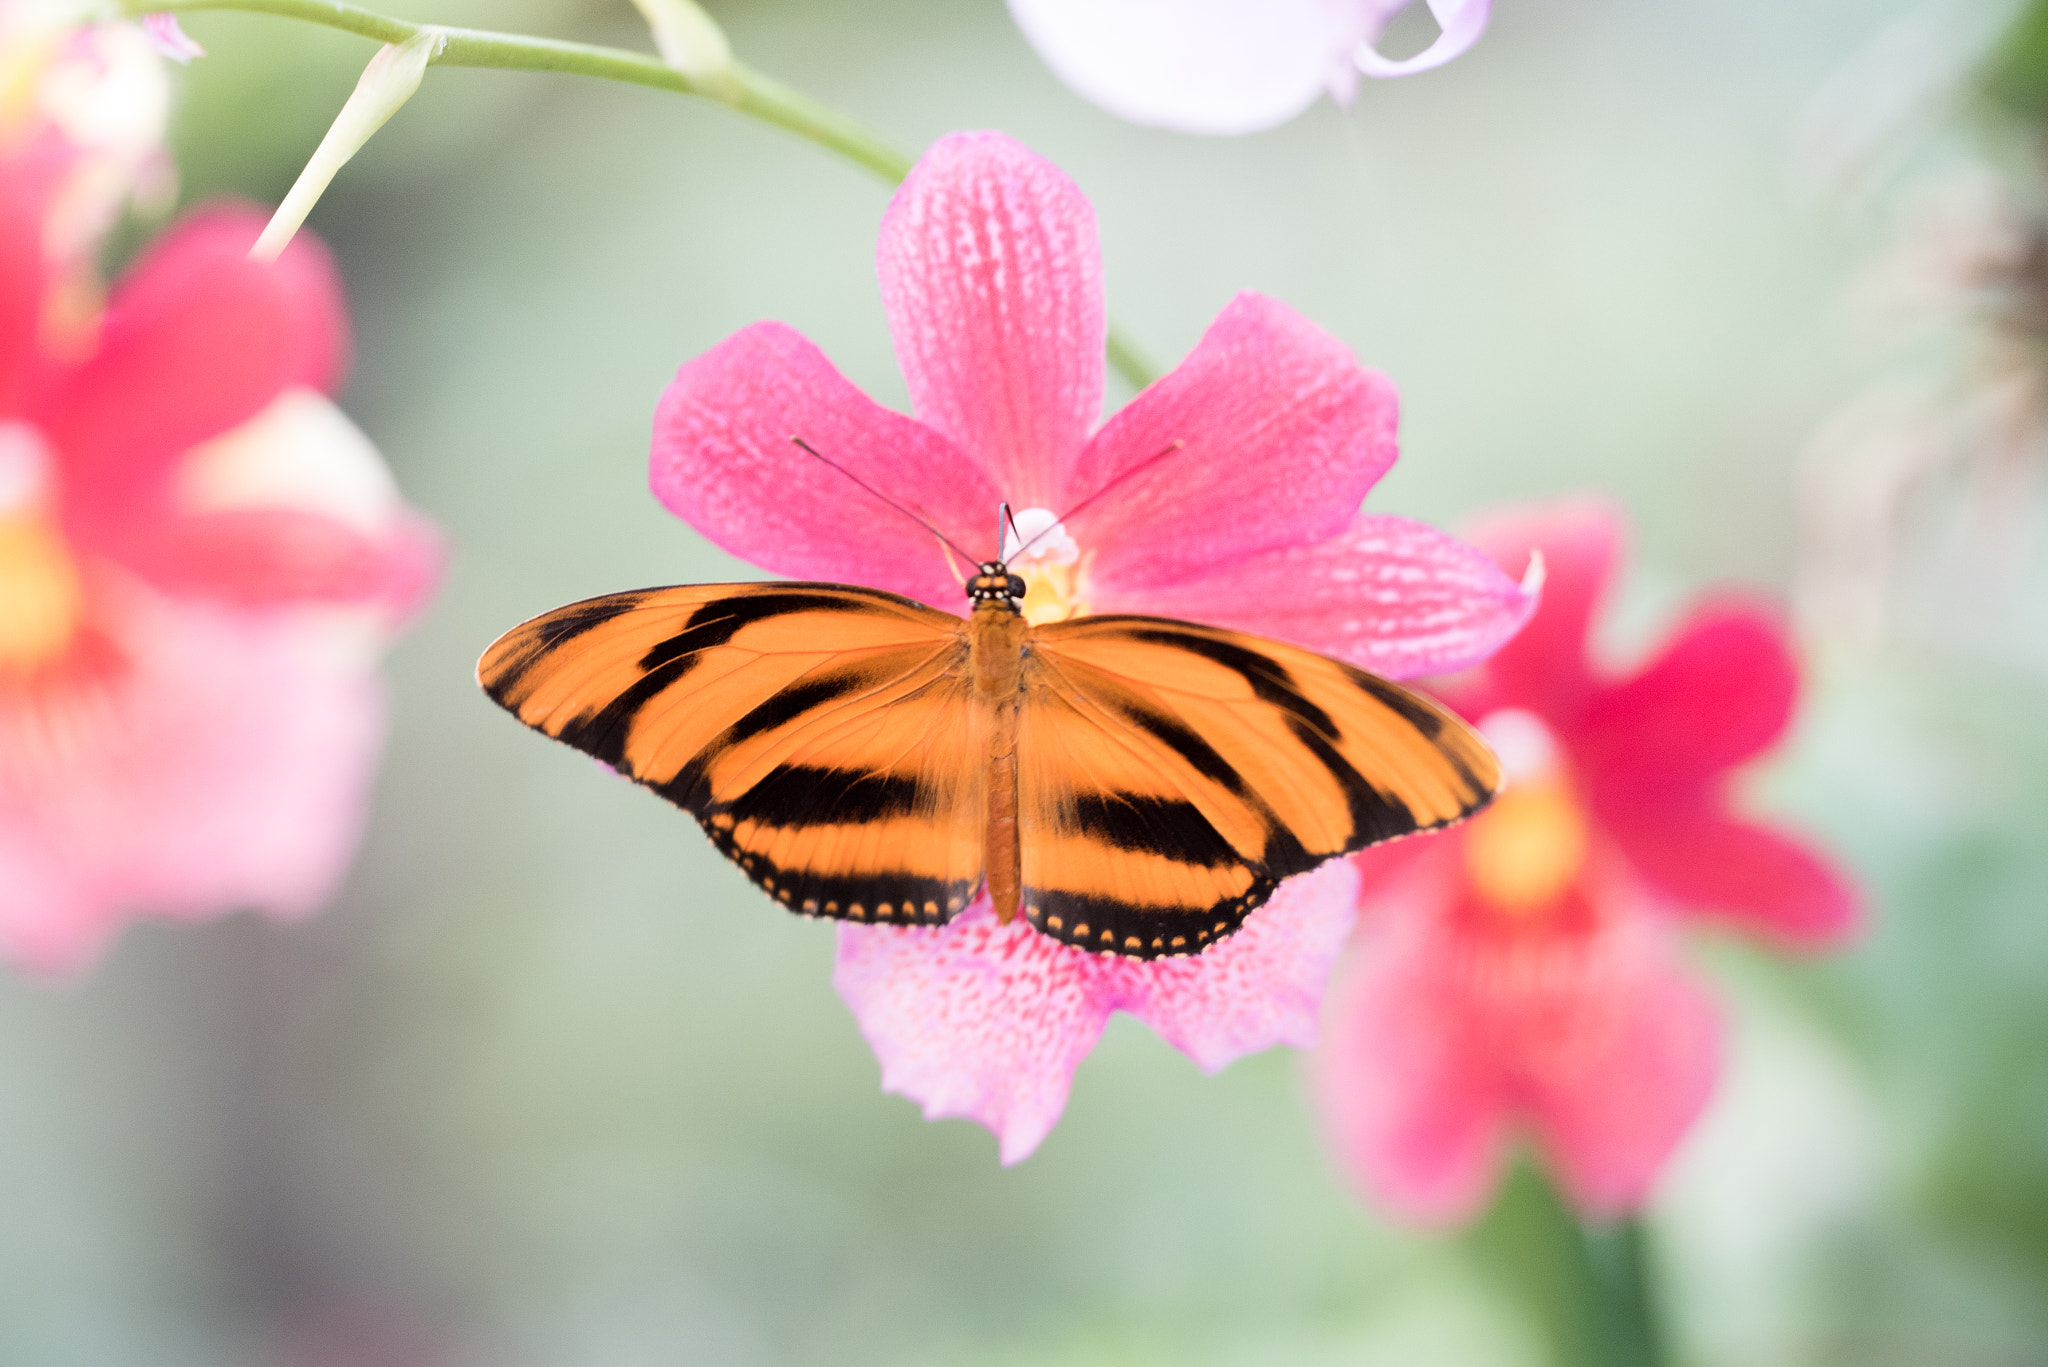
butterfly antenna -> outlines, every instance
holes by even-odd
[[[1006,544],[1011,539],[1022,541],[1021,534],[1009,503],[1006,501],[1000,504],[998,539],[999,545]]]
[[[922,515],[888,497],[837,462],[825,456],[800,437],[792,435],[791,440],[797,447],[839,473],[875,498],[933,534],[943,545],[959,555],[970,564],[979,564],[974,556],[960,547]]]
[[[1052,523],[1033,536],[1030,541],[1020,545],[1010,558],[1020,557],[1032,544],[1130,479],[1147,470],[1185,447],[1186,443],[1183,439],[1176,439],[1158,453],[1122,472],[1069,509]]]

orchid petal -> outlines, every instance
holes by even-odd
[[[1112,1009],[1136,1014],[1208,1072],[1274,1043],[1311,1044],[1322,985],[1351,920],[1357,876],[1342,860],[1288,882],[1233,935],[1196,957],[1144,961],[1074,949],[1034,930],[1021,918],[1001,927],[983,897],[944,927],[840,926],[834,983],[882,1065],[882,1087],[919,1103],[927,1119],[962,1116],[982,1124],[997,1136],[1005,1166],[1031,1155],[1064,1110],[1074,1070],[1094,1045]]]
[[[1723,918],[1780,943],[1812,948],[1838,942],[1859,925],[1861,896],[1847,878],[1815,850],[1797,839],[1722,813],[1711,796],[1681,807],[1647,803],[1616,803],[1601,817],[1642,879],[1688,912]]]
[[[114,673],[75,688],[0,692],[0,955],[34,971],[63,972],[83,968],[122,921],[135,913],[195,920],[238,907],[256,907],[284,917],[311,913],[332,893],[356,844],[383,725],[383,705],[372,659],[316,622],[253,617],[131,593],[117,606]]]
[[[187,449],[251,419],[292,385],[326,389],[339,377],[347,338],[339,285],[324,249],[310,240],[297,243],[274,263],[257,263],[245,256],[262,222],[242,211],[216,210],[195,215],[164,236],[122,281],[105,315],[97,351],[72,374],[35,419],[64,457],[67,516],[89,518],[131,509],[161,495],[173,464]]]
[[[1725,771],[1761,754],[1782,736],[1791,719],[1799,688],[1799,673],[1785,629],[1775,613],[1758,602],[1722,597],[1696,604],[1659,655],[1637,675],[1602,691],[1588,709],[1575,747],[1579,764],[1600,789],[1620,802],[1676,791],[1694,791]]]
[[[1113,958],[1103,966],[1104,978],[1116,985],[1118,1006],[1137,1017],[1206,1072],[1213,1073],[1241,1057],[1281,1044],[1306,1049],[1316,1043],[1319,1016],[1329,973],[1355,921],[1359,876],[1350,860],[1338,859],[1282,883],[1267,904],[1255,911],[1235,933],[1198,956],[1147,961]]]
[[[1074,458],[1101,412],[1107,323],[1093,209],[1077,187],[1056,167],[1000,133],[961,133],[942,138],[928,149],[897,191],[883,220],[877,256],[882,294],[899,361],[918,417],[966,452],[1015,506],[1048,506],[1058,501]]]
[[[1110,490],[1067,523],[1076,541],[1095,552],[1089,578],[1103,594],[1128,603],[1186,580],[1222,573],[1261,554],[1323,541],[1347,527],[1368,491],[1395,461],[1398,400],[1388,379],[1359,365],[1343,345],[1284,305],[1251,291],[1232,299],[1184,362],[1125,406],[1089,443],[1073,473],[1077,497]]]
[[[800,437],[838,466],[979,554],[993,552],[997,489],[935,430],[873,403],[840,375],[816,348],[784,324],[764,323],[749,327],[682,367],[657,406],[650,470],[650,487],[664,505],[726,551],[770,570],[800,578],[848,581],[901,592],[952,611],[963,611],[966,599],[933,535],[837,470],[799,449],[791,438]]]
[[[999,926],[985,896],[939,928],[839,925],[834,984],[882,1066],[882,1089],[917,1102],[927,1120],[954,1117],[977,1121],[997,1136],[1003,1165],[1018,1163],[1036,1149],[1063,1113],[1074,1072],[1098,1039],[1113,1006],[1101,988],[1102,969],[1096,956],[1042,935],[1021,918]]]
[[[1273,127],[1300,114],[1324,92],[1333,62],[1351,37],[1343,6],[1312,0],[1128,0],[1008,0],[1012,16],[1038,54],[1064,83],[1088,101],[1129,122],[1195,134],[1234,135]]]
[[[1490,1189],[1504,1139],[1509,1105],[1484,1036],[1467,1016],[1467,995],[1456,961],[1437,923],[1443,902],[1456,895],[1457,861],[1409,861],[1377,887],[1376,903],[1361,920],[1356,952],[1331,991],[1324,1040],[1311,1064],[1315,1090],[1332,1149],[1363,1196],[1417,1222],[1444,1224],[1476,1213]]]
[[[1094,605],[1100,611],[1146,611],[1268,635],[1313,649],[1389,678],[1405,679],[1466,669],[1483,661],[1519,630],[1537,608],[1538,594],[1508,578],[1492,560],[1467,544],[1422,523],[1399,517],[1360,513],[1341,534],[1309,546],[1290,547],[1253,557],[1220,574],[1157,585],[1129,605],[1099,594]]]
[[[1559,1172],[1576,1205],[1596,1215],[1616,1215],[1639,1203],[1709,1098],[1719,1070],[1719,1018],[1706,994],[1676,964],[1669,933],[1654,911],[1610,870],[1584,889],[1592,919],[1514,923],[1472,902],[1455,858],[1411,864],[1363,926],[1355,963],[1333,994],[1332,1027],[1316,1067],[1318,1093],[1339,1155],[1364,1190],[1408,1219],[1436,1224],[1474,1214],[1490,1188],[1508,1125],[1528,1125]]]
[[[1372,78],[1397,78],[1437,68],[1464,54],[1482,37],[1490,21],[1491,0],[1428,0],[1429,8],[1439,27],[1438,37],[1424,50],[1406,59],[1394,60],[1382,56],[1376,49],[1377,31],[1354,50],[1353,59],[1359,71]],[[1407,5],[1400,3],[1387,8],[1379,26]]]
[[[1677,965],[1667,935],[1652,919],[1628,920],[1605,933],[1578,991],[1600,1000],[1587,1004],[1609,1019],[1605,1036],[1565,1075],[1532,1079],[1532,1120],[1541,1142],[1578,1209],[1596,1217],[1617,1217],[1638,1207],[1709,1101],[1721,1071],[1721,1014],[1702,987]]]
[[[1594,616],[1604,601],[1623,544],[1623,519],[1617,509],[1597,500],[1575,500],[1498,515],[1466,527],[1466,539],[1487,553],[1511,576],[1524,576],[1536,552],[1541,554],[1544,575],[1542,604],[1524,628],[1486,663],[1491,706],[1519,706],[1535,711],[1560,730],[1573,731],[1597,687],[1588,655],[1588,636]]]

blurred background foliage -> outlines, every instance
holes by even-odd
[[[452,541],[445,591],[393,660],[394,728],[368,843],[341,902],[306,926],[140,927],[84,982],[0,984],[0,1360],[68,1367],[631,1367],[659,1363],[1575,1364],[1599,1360],[1548,1192],[1522,1177],[1471,1232],[1404,1233],[1355,1203],[1322,1155],[1291,1055],[1275,1051],[1210,1078],[1123,1018],[1080,1071],[1067,1117],[1034,1159],[1004,1172],[985,1133],[880,1095],[875,1064],[830,988],[830,932],[769,910],[678,815],[569,752],[533,741],[474,691],[473,658],[498,631],[539,609],[609,588],[749,575],[660,510],[644,490],[652,402],[677,364],[760,317],[794,323],[873,395],[903,405],[871,266],[886,186],[808,146],[693,101],[562,78],[438,69],[313,215],[347,275],[358,331],[348,406]],[[1794,493],[1801,448],[1890,357],[1843,304],[1916,183],[1993,145],[2020,186],[2048,106],[2048,5],[2010,6],[1909,0],[1508,0],[1470,57],[1255,138],[1206,142],[1119,125],[1058,87],[992,0],[712,0],[743,59],[869,122],[906,150],[956,127],[1001,127],[1067,169],[1098,207],[1112,310],[1158,363],[1171,363],[1236,289],[1264,289],[1321,322],[1402,389],[1404,459],[1373,505],[1450,524],[1491,504],[1603,488],[1629,508],[1638,533],[1616,654],[1643,649],[1688,594],[1712,582],[1790,593],[1802,533]],[[1999,593],[1931,598],[1872,647],[1813,642],[1810,702],[1794,744],[1757,779],[1755,801],[1830,840],[1872,893],[1869,932],[1839,958],[1805,964],[1711,937],[1700,945],[1733,1020],[1729,1076],[1652,1209],[1652,1252],[1678,1358],[1699,1365],[2048,1364],[2048,590],[2032,540]],[[184,74],[176,144],[187,198],[279,198],[372,50],[360,39],[224,12],[187,21],[211,55]],[[624,0],[404,0],[404,16],[647,46]],[[1896,48],[1928,96],[1872,133],[1842,73]],[[1895,148],[1884,175],[1842,195],[1828,153],[1876,141]]]

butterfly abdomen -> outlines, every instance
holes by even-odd
[[[1021,894],[1021,834],[1018,794],[1017,750],[1024,648],[1030,628],[1016,608],[1004,599],[977,601],[969,627],[969,669],[974,701],[987,741],[983,862],[990,899],[999,923],[1007,925],[1019,909]]]

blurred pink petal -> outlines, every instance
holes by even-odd
[[[1091,578],[1104,598],[1127,604],[1190,579],[1229,570],[1256,555],[1335,537],[1350,524],[1361,500],[1397,458],[1398,398],[1385,376],[1360,366],[1344,346],[1284,304],[1247,291],[1232,299],[1184,361],[1116,414],[1089,443],[1073,472],[1074,491],[1089,494],[1180,441],[1184,447],[1121,485],[1072,520],[1070,529],[1081,544],[1099,548]]]
[[[1798,692],[1798,670],[1783,624],[1776,613],[1753,601],[1721,595],[1695,605],[1661,653],[1639,673],[1604,690],[1586,712],[1577,746],[1582,766],[1599,772],[1602,792],[1622,801],[1696,788],[1727,770],[1760,755],[1781,737],[1791,719]]]
[[[1439,27],[1438,36],[1423,50],[1406,59],[1392,60],[1379,55],[1376,45],[1380,33],[1393,16],[1408,7],[1412,0],[1383,0],[1377,7],[1382,12],[1372,21],[1369,35],[1351,54],[1358,70],[1370,78],[1395,78],[1415,74],[1440,67],[1469,51],[1483,35],[1490,20],[1491,0],[1428,0],[1428,7]]]
[[[1718,796],[1682,805],[1617,806],[1602,818],[1635,868],[1661,894],[1698,915],[1723,918],[1779,944],[1818,949],[1839,942],[1859,926],[1861,897],[1852,882],[1813,847],[1784,833],[1726,814]]]
[[[1458,671],[1479,664],[1516,633],[1534,612],[1538,599],[1469,545],[1421,523],[1398,517],[1360,513],[1345,531],[1322,542],[1270,552],[1242,561],[1220,575],[1161,583],[1144,594],[1145,612],[1194,619],[1286,639],[1395,680]],[[1097,596],[1099,610],[1118,611],[1117,601],[1107,593]]]
[[[1328,1041],[1315,1062],[1318,1093],[1338,1155],[1369,1194],[1406,1218],[1437,1223],[1470,1217],[1490,1192],[1506,1137],[1526,1127],[1558,1169],[1576,1205],[1609,1216],[1638,1203],[1709,1097],[1718,1069],[1718,1017],[1700,989],[1676,967],[1667,933],[1652,909],[1626,895],[1604,895],[1592,921],[1519,924],[1467,901],[1453,836],[1443,838],[1441,857],[1415,863],[1364,926],[1353,967],[1333,993]]]
[[[999,493],[976,466],[934,429],[875,404],[845,380],[809,342],[783,324],[761,323],[743,330],[682,368],[656,408],[650,484],[662,503],[721,547],[770,570],[800,578],[856,582],[908,594],[947,610],[965,611],[966,598],[931,535],[792,443],[793,434],[882,493],[920,513],[970,550],[994,552]]]
[[[1013,17],[1038,54],[1064,83],[1087,100],[1129,122],[1197,134],[1234,135],[1270,128],[1296,117],[1329,88],[1346,52],[1364,33],[1349,5],[1318,0],[1008,0]]]
[[[145,15],[142,21],[145,31],[158,51],[165,57],[182,64],[187,64],[195,58],[206,56],[205,49],[183,31],[176,16],[170,12]]]
[[[1624,541],[1623,519],[1619,510],[1599,500],[1584,499],[1497,514],[1474,522],[1466,530],[1466,539],[1493,558],[1509,576],[1524,576],[1534,552],[1540,552],[1544,565],[1543,606],[1525,628],[1488,662],[1486,671],[1505,703],[1533,708],[1558,725],[1574,724],[1595,688],[1587,642],[1593,618],[1605,602],[1610,580]]]
[[[877,257],[883,301],[916,416],[972,458],[1018,507],[1049,506],[1069,496],[1068,471],[1101,412],[1107,327],[1093,208],[1064,172],[997,133],[957,133],[935,141],[905,179],[883,218]]]
[[[128,915],[192,919],[243,906],[292,917],[312,912],[333,892],[357,841],[383,726],[381,692],[372,660],[353,659],[324,623],[283,617],[259,618],[158,597],[129,588],[112,613],[119,634],[106,661],[71,679],[34,689],[0,691],[0,956],[35,971],[74,971],[87,965]]]
[[[339,284],[324,248],[308,236],[273,263],[250,262],[245,254],[264,223],[260,215],[239,210],[208,210],[184,220],[147,251],[113,293],[94,354],[52,387],[36,423],[67,456],[67,515],[77,532],[79,514],[95,519],[128,514],[161,494],[177,458],[191,447],[255,417],[289,385],[326,389],[336,382],[346,355],[346,329]]]
[[[1312,1044],[1322,983],[1351,923],[1357,875],[1341,860],[1288,882],[1232,936],[1195,958],[1144,961],[1073,949],[1031,929],[1021,918],[999,927],[984,898],[944,927],[839,926],[835,984],[881,1063],[883,1088],[919,1103],[927,1119],[962,1117],[980,1122],[997,1136],[1004,1165],[1028,1158],[1053,1127],[1066,1103],[1073,1072],[1095,1043],[1112,1010],[1125,1010],[1145,1021],[1208,1072],[1274,1044]]]

